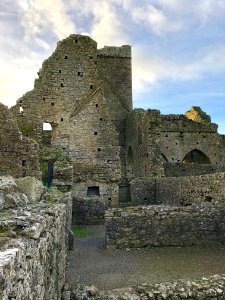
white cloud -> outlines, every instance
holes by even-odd
[[[65,1],[61,0],[19,0],[19,4],[21,9],[20,11],[23,25],[26,32],[27,38],[33,37],[34,35],[39,33],[45,28],[51,29],[56,36],[60,39],[64,38],[70,34],[76,32],[75,24],[71,20],[67,12],[67,7],[66,9]]]
[[[114,45],[119,46],[125,44],[133,44],[133,67],[134,89],[141,91],[154,85],[162,79],[183,80],[189,80],[200,79],[208,73],[213,72],[225,71],[225,47],[221,46],[221,41],[206,50],[199,44],[199,52],[186,54],[185,44],[182,50],[182,56],[175,56],[170,44],[165,52],[159,47],[152,50],[159,40],[169,40],[171,35],[184,34],[191,44],[192,42],[192,34],[196,28],[200,28],[207,36],[207,27],[210,23],[210,29],[221,30],[215,25],[219,21],[224,24],[225,0],[197,0],[193,1],[181,0],[92,0],[17,0],[10,6],[8,1],[2,0],[0,6],[3,7],[0,26],[0,51],[2,75],[0,75],[0,96],[3,101],[11,104],[26,91],[32,88],[34,79],[43,59],[50,55],[54,43],[55,48],[56,39],[64,38],[72,33],[78,33],[78,29],[93,37],[98,43],[98,48],[107,45]],[[51,34],[52,41],[48,40]],[[168,46],[165,42],[163,47]],[[177,46],[173,44],[174,49]]]
[[[180,59],[172,60],[168,57],[155,56],[146,51],[143,51],[144,47],[136,47],[133,52],[133,84],[135,89],[141,92],[147,87],[148,88],[157,83],[157,81],[164,79],[183,81],[186,80],[198,80],[210,73],[225,72],[225,46],[220,46],[222,47],[208,48],[201,52],[196,54],[192,59]]]
[[[118,11],[118,5],[124,7],[128,7],[128,0],[97,0],[93,1],[85,0],[81,2],[75,0],[71,0],[70,3],[71,8],[76,6],[76,9],[79,15],[87,18],[89,22],[89,30],[85,30],[91,37],[97,41],[99,48],[108,45],[118,46],[127,43],[129,39],[125,32],[126,25],[121,18],[121,10]]]
[[[182,23],[178,21],[176,21],[169,19],[163,11],[154,7],[153,5],[149,5],[146,7],[137,7],[132,10],[132,15],[135,21],[140,24],[143,23],[147,26],[150,26],[150,28],[155,34],[160,35],[161,35],[168,32],[176,32],[181,30],[182,28]]]

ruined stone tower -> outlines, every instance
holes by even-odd
[[[125,151],[126,137],[126,123],[127,115],[132,109],[131,64],[131,46],[113,47],[106,47],[98,50],[96,42],[87,36],[77,35],[70,35],[69,37],[58,43],[56,50],[43,64],[42,69],[38,72],[39,78],[35,80],[34,89],[20,98],[12,109],[20,125],[25,124],[35,132],[35,137],[42,146],[46,141],[43,134],[43,123],[50,123],[52,130],[48,133],[51,146],[58,145],[68,157],[73,167],[73,182],[76,189],[77,196],[83,197],[89,193],[100,195],[111,204],[118,202],[118,184],[125,175],[126,155]]]

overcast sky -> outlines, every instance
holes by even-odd
[[[193,106],[200,106],[212,117],[212,121],[219,124],[219,131],[225,133],[225,0],[71,0],[0,0],[0,60],[1,64],[0,81],[0,101],[10,106],[27,91],[33,88],[34,79],[43,62],[55,49],[57,41],[66,37],[72,33],[81,33],[89,35],[98,42],[98,48],[108,45],[120,46],[126,44],[131,44],[133,53],[133,97],[134,107],[151,108],[160,109],[162,113],[183,113]]]

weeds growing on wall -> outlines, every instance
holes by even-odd
[[[35,131],[31,125],[23,123],[24,124],[20,124],[19,127],[20,132],[24,135],[29,137],[30,138],[35,139]]]

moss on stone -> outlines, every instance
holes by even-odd
[[[49,191],[43,196],[45,197],[43,197],[45,201],[50,202],[56,202],[58,201],[63,197],[64,193],[60,191],[55,187],[51,187],[47,190]]]
[[[211,117],[204,112],[201,108],[202,107],[194,106],[191,109],[184,114],[186,117],[194,121],[201,123],[207,124],[211,124]]]
[[[23,123],[24,124],[20,124],[19,127],[19,129],[23,135],[25,135],[29,137],[30,138],[35,139],[35,131],[33,127],[31,125]]]
[[[0,214],[0,218],[9,218],[11,215],[9,211],[1,211]]]

